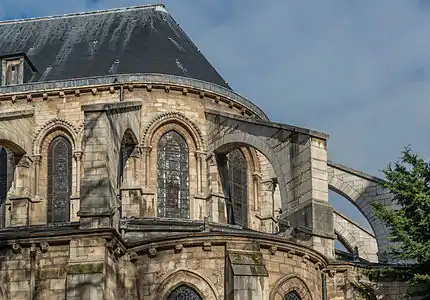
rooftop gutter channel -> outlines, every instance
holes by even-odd
[[[4,96],[9,94],[22,93],[43,92],[51,90],[67,88],[76,88],[84,86],[93,86],[115,84],[119,82],[122,84],[131,83],[166,84],[185,86],[191,88],[201,89],[201,90],[221,95],[234,101],[246,107],[265,121],[269,121],[269,119],[265,113],[257,106],[252,102],[239,94],[228,89],[215,84],[195,79],[178,76],[162,74],[146,73],[144,74],[120,74],[96,77],[92,77],[76,79],[30,83],[18,85],[4,86],[0,87],[0,96]]]

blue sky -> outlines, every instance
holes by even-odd
[[[394,0],[328,0],[324,1],[250,0],[164,0],[170,13],[234,89],[263,108],[272,120],[288,124],[303,126],[330,133],[328,147],[330,159],[377,176],[382,176],[380,171],[391,161],[397,160],[403,147],[410,145],[427,159],[430,142],[430,8],[426,1],[410,0],[406,1]],[[0,19],[7,19],[49,15],[135,5],[159,3],[140,0],[74,0],[70,1],[48,0],[0,0]],[[349,213],[353,210],[338,199],[332,200]],[[360,217],[353,213],[355,219],[360,221]]]

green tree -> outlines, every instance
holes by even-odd
[[[381,203],[374,201],[373,207],[377,217],[383,221],[390,230],[390,240],[392,244],[390,247],[390,255],[394,258],[405,261],[414,262],[409,267],[404,269],[404,272],[411,276],[408,295],[413,296],[418,296],[422,299],[430,298],[430,164],[424,161],[421,156],[413,152],[409,146],[402,151],[402,157],[398,162],[391,164],[383,171],[386,179],[382,184],[393,194],[393,202],[398,206],[394,208],[385,206]]]

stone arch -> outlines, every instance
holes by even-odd
[[[148,125],[145,130],[142,138],[142,142],[144,147],[150,147],[154,136],[154,133],[158,131],[158,129],[168,124],[175,124],[179,125],[178,127],[185,129],[192,138],[196,147],[197,151],[205,151],[205,145],[202,133],[197,125],[183,114],[178,112],[169,112],[160,115],[154,118]]]
[[[353,236],[350,237],[353,239],[350,239],[344,236],[339,229],[338,230],[335,222],[334,228],[335,228],[334,230],[336,237],[340,243],[344,246],[347,251],[352,254],[354,249],[353,245],[357,244],[357,242]]]
[[[263,138],[257,136],[237,132],[233,133],[227,134],[215,140],[210,144],[208,146],[208,152],[209,156],[215,152],[224,153],[236,148],[245,147],[252,147],[254,148],[266,157],[272,166],[278,180],[279,186],[286,186],[286,184],[281,167],[282,165],[279,159],[279,156],[273,149],[269,144],[267,144]],[[287,200],[287,191],[285,188],[281,188],[280,191],[282,200],[285,201]]]
[[[202,299],[209,300],[220,300],[219,294],[214,284],[210,282],[210,280],[203,275],[198,273],[194,271],[184,269],[180,269],[168,275],[162,279],[155,289],[152,298],[154,300],[165,300],[171,292],[181,285],[187,285],[194,289],[201,297]]]
[[[199,149],[202,149],[201,139],[196,132],[196,127],[192,130],[193,126],[181,119],[175,118],[168,114],[162,118],[154,120],[145,133],[143,142],[144,146],[142,150],[146,152],[145,159],[145,177],[145,185],[150,188],[153,188],[155,195],[153,204],[150,210],[150,214],[156,216],[157,206],[157,195],[156,191],[157,185],[157,169],[158,147],[160,139],[167,133],[173,131],[177,133],[184,138],[187,144],[188,148],[189,188],[189,195],[193,195],[202,194],[203,176],[204,170],[201,157],[204,152]],[[191,219],[201,218],[196,214],[200,213],[198,209],[194,209],[194,207],[205,207],[204,203],[189,196],[190,214]],[[191,170],[197,170],[193,173]],[[181,114],[173,114],[176,116]]]
[[[295,274],[290,274],[278,280],[271,291],[269,298],[269,300],[283,300],[285,296],[290,292],[295,292],[303,300],[312,300],[312,294],[310,290],[304,281]]]
[[[335,176],[328,176],[328,185],[329,189],[336,193],[340,195],[351,202],[365,217],[369,223],[376,237],[377,245],[379,250],[378,255],[383,261],[385,258],[380,256],[386,251],[388,244],[388,236],[385,225],[374,215],[372,207],[370,202],[364,197],[350,184],[339,178]]]
[[[41,127],[37,130],[34,136],[33,143],[33,155],[37,156],[41,154],[43,150],[42,149],[44,141],[51,133],[56,132],[64,132],[66,137],[68,138],[72,145],[74,151],[81,151],[81,145],[77,143],[78,139],[78,133],[79,131],[75,124],[72,122],[63,118],[54,118],[47,122]]]

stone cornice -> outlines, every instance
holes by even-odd
[[[188,233],[185,235],[165,236],[145,241],[134,246],[129,246],[129,250],[134,252],[143,254],[149,251],[149,249],[173,249],[178,243],[186,247],[204,246],[205,243],[210,242],[212,246],[220,245],[224,245],[229,242],[241,240],[247,241],[251,239],[259,244],[261,249],[269,249],[269,252],[275,246],[277,251],[281,251],[305,257],[309,260],[316,262],[320,261],[325,267],[328,263],[327,259],[320,253],[308,247],[294,243],[278,237],[267,235],[257,235],[247,232],[240,233],[238,232],[204,232],[200,233]]]
[[[240,107],[245,107],[250,113],[255,115],[264,120],[269,120],[266,114],[257,106],[249,100],[233,91],[215,84],[199,80],[172,75],[158,74],[151,74],[120,74],[107,76],[46,82],[29,83],[20,85],[8,86],[0,86],[0,100],[9,100],[16,101],[17,98],[22,99],[33,99],[39,96],[46,99],[50,96],[64,96],[66,94],[76,94],[76,91],[92,93],[99,90],[109,90],[112,86],[117,87],[124,86],[129,88],[145,88],[149,90],[160,88],[159,89],[177,90],[182,92],[198,94],[201,98],[206,97],[213,98],[215,102],[223,101],[232,104],[236,103]]]

